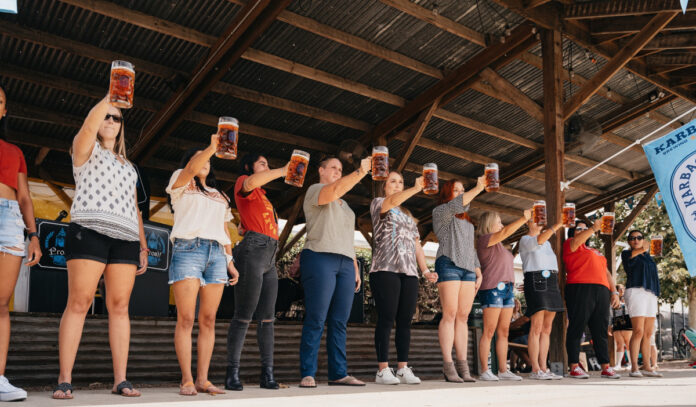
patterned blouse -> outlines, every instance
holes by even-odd
[[[419,244],[419,235],[416,223],[413,218],[396,207],[392,208],[384,214],[380,213],[385,198],[374,198],[370,206],[373,228],[373,237],[375,245],[370,272],[387,271],[418,277],[418,270],[416,258],[416,244]]]

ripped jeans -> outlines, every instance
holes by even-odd
[[[171,264],[169,270],[169,284],[191,278],[196,278],[200,280],[200,285],[204,286],[208,284],[228,284],[227,262],[223,246],[216,241],[198,238],[192,239],[184,239],[176,238],[173,245]]]
[[[0,252],[20,257],[25,257],[25,243],[24,234],[25,224],[17,201],[0,198]]]

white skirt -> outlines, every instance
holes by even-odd
[[[627,311],[630,317],[656,317],[658,306],[657,296],[652,292],[641,287],[634,287],[626,289],[624,297],[626,304]]]

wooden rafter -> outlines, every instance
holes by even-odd
[[[642,101],[642,103],[624,114],[614,114],[605,116],[605,120],[599,119],[600,123],[602,123],[602,129],[603,133],[612,131],[623,126],[628,123],[639,118],[644,115],[676,99],[676,96],[672,95],[668,95],[653,102],[647,101]]]
[[[649,41],[643,48],[643,50],[663,50],[686,49],[696,49],[696,34],[692,31],[687,33],[678,33],[664,34]]]
[[[681,6],[678,0],[605,0],[599,1],[577,3],[565,7],[563,17],[566,19],[579,19],[598,18],[641,15],[658,13],[663,12],[682,12]],[[696,6],[690,4],[686,11],[691,11],[696,10]]]
[[[653,16],[649,15],[639,15],[637,16],[629,16],[609,18],[593,19],[589,21],[589,28],[593,36],[605,34],[631,34],[639,32],[650,20]],[[688,29],[692,29],[696,27],[696,14],[691,13],[680,14],[671,21],[662,31],[671,31]]]
[[[658,14],[616,54],[607,62],[597,74],[572,97],[569,101],[565,103],[563,115],[564,119],[569,118],[583,104],[603,85],[617,72],[625,66],[644,46],[668,24],[670,20],[676,16],[678,12],[663,12]]]
[[[504,99],[508,99],[510,104],[517,105],[539,122],[543,122],[543,108],[519,89],[490,68],[483,70],[480,75],[482,79],[489,83],[499,94],[498,98]]]
[[[652,67],[656,65],[669,66],[680,66],[680,68],[672,68],[675,69],[680,69],[687,66],[696,65],[696,53],[679,53],[675,54],[663,54],[653,55],[646,57],[646,63]]]
[[[150,218],[152,218],[154,216],[162,209],[167,205],[167,202],[165,201],[160,201],[162,202],[158,202],[155,206],[150,209]]]
[[[417,121],[417,126],[414,134],[405,144],[401,149],[399,155],[393,168],[397,171],[401,172],[407,163],[409,158],[421,139],[422,136],[432,117],[434,112],[438,107],[440,102],[440,98],[437,98],[428,109],[423,111]]]
[[[278,247],[284,247],[286,244],[291,232],[297,221],[302,210],[304,199],[304,192],[300,197],[294,204],[283,229],[280,234],[278,242]],[[280,251],[278,254],[280,255]]]

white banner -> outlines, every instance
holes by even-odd
[[[17,1],[15,0],[0,0],[0,12],[10,13],[15,14],[17,14],[18,9],[17,8]]]

